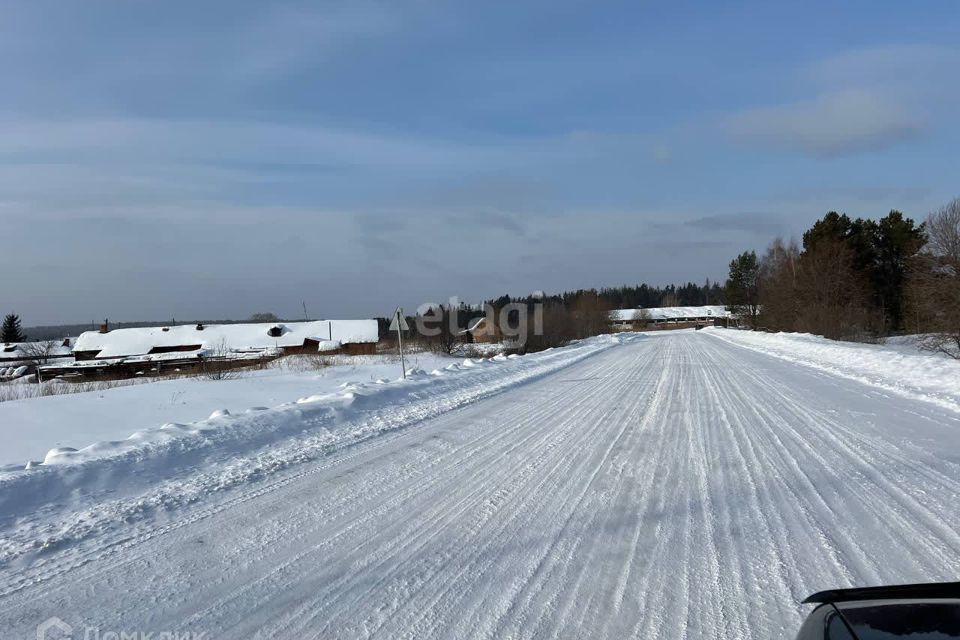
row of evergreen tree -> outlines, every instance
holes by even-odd
[[[501,308],[511,303],[544,303],[559,304],[570,309],[585,299],[598,299],[599,303],[610,309],[623,309],[646,308],[669,306],[688,306],[721,305],[725,303],[723,286],[716,282],[712,282],[709,278],[701,285],[691,282],[682,285],[652,286],[647,284],[627,285],[597,289],[582,289],[550,295],[534,294],[522,297],[513,297],[505,295],[487,302],[495,308]]]
[[[926,222],[919,224],[895,209],[880,219],[856,218],[830,211],[802,235],[802,244],[776,237],[761,256],[750,250],[739,255],[730,264],[725,290],[728,306],[742,313],[753,326],[775,330],[808,332],[840,339],[867,340],[902,332],[919,333],[945,331],[958,322],[951,315],[958,310],[944,303],[960,284],[960,199],[932,213]]]

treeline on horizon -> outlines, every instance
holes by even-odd
[[[843,213],[829,212],[804,233],[801,242],[776,237],[759,257],[753,250],[741,253],[730,264],[725,290],[727,304],[744,315],[753,327],[771,330],[806,332],[836,339],[869,341],[900,333],[924,334],[921,346],[953,355],[960,351],[960,198],[931,213],[924,222],[919,224],[896,209],[879,219],[852,218]]]
[[[723,305],[725,292],[722,285],[707,278],[702,286],[692,282],[681,285],[653,286],[645,284],[575,290],[549,295],[531,295],[519,297],[504,295],[486,302],[498,310],[511,303],[531,304],[542,303],[546,304],[555,303],[571,309],[580,301],[586,299],[596,299],[610,310],[678,306]]]
[[[532,294],[520,297],[504,295],[486,302],[497,311],[511,305],[522,305],[528,308],[527,322],[532,324],[526,332],[526,339],[519,351],[535,351],[563,345],[575,340],[610,332],[610,311],[616,309],[661,307],[666,306],[695,306],[724,304],[724,287],[708,279],[701,285],[691,282],[681,285],[653,286],[645,284],[575,290],[549,295]],[[511,328],[521,321],[517,313],[506,320]],[[542,323],[539,329],[533,326],[538,313]],[[467,313],[480,314],[475,309]]]

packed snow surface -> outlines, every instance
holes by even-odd
[[[828,362],[829,348],[801,362],[798,346],[776,346],[776,337],[714,331],[683,331],[601,338],[531,356],[464,361],[428,372],[414,368],[407,382],[380,380],[249,413],[216,412],[207,420],[133,434],[130,442],[49,451],[46,464],[0,476],[0,626],[6,638],[34,637],[37,624],[55,615],[79,630],[205,633],[207,638],[769,638],[792,637],[808,608],[797,603],[811,592],[830,587],[954,579],[960,567],[957,498],[960,487],[960,412],[911,389],[896,389],[889,372],[860,377]]]

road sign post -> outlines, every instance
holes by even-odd
[[[402,332],[409,329],[408,325],[403,315],[401,307],[398,307],[395,312],[389,328],[391,330],[396,330],[398,338],[398,346],[401,362],[403,378],[404,380],[406,377],[406,372],[403,349]]]

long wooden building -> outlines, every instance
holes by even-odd
[[[115,329],[111,331],[107,326],[81,334],[73,347],[74,362],[41,367],[44,377],[59,376],[75,378],[117,378],[135,375],[156,375],[164,371],[188,371],[211,361],[228,362],[238,365],[290,354],[339,354],[354,355],[375,354],[378,340],[378,324],[375,319],[206,325],[202,324]]]

